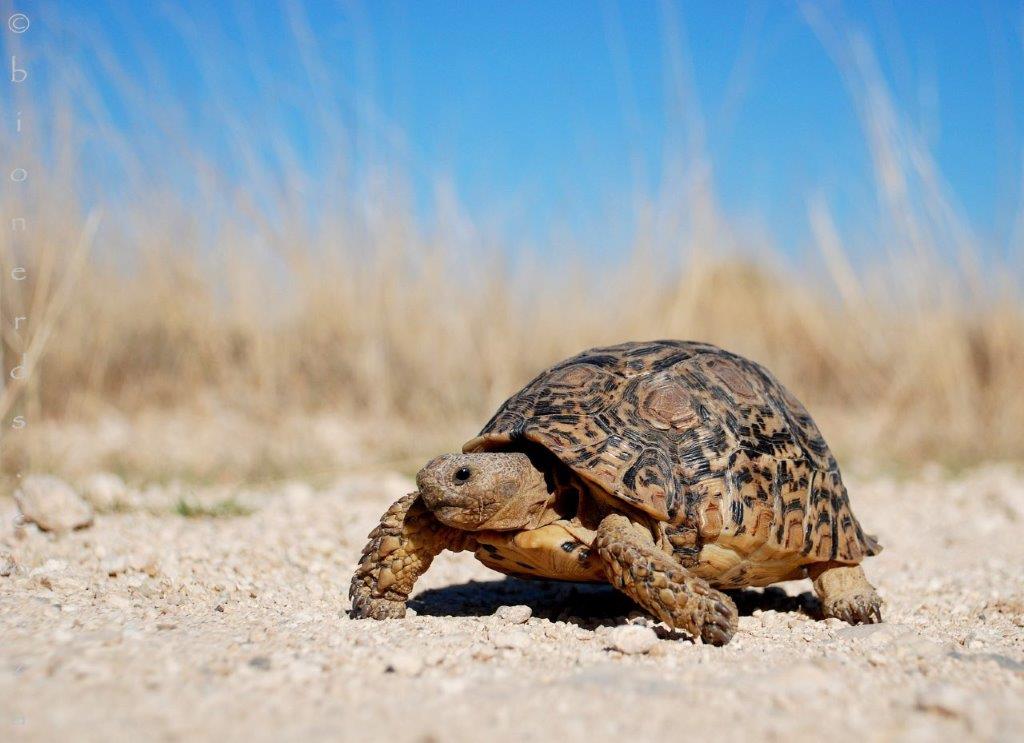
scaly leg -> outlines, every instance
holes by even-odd
[[[669,626],[682,629],[710,644],[723,645],[730,640],[738,625],[738,612],[732,600],[724,594],[712,588],[702,579],[691,574],[669,555],[657,548],[649,531],[620,514],[611,514],[601,521],[594,544],[603,562],[609,582]]]
[[[424,504],[418,493],[411,493],[396,501],[382,517],[379,525],[372,531],[350,585],[351,617],[380,619],[405,617],[406,603],[416,581],[429,567],[434,557],[445,549],[460,551],[468,547],[469,534],[441,524]]]
[[[880,610],[882,601],[874,588],[868,581],[860,565],[848,565],[832,562],[813,564],[808,567],[808,576],[812,579],[815,590],[821,602],[825,616],[838,618],[851,624],[870,623],[877,623],[882,621]]]

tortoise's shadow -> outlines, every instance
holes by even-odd
[[[640,608],[623,594],[606,584],[584,584],[508,578],[490,581],[475,581],[422,591],[409,601],[408,606],[422,616],[483,616],[493,614],[499,607],[507,605],[525,605],[530,607],[534,616],[555,621],[567,621],[589,628],[612,623]],[[725,592],[736,602],[741,617],[751,615],[755,610],[802,613],[817,619],[822,618],[820,602],[810,591],[791,596],[778,586],[762,589],[745,589]]]

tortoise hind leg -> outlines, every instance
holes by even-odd
[[[620,514],[613,514],[603,518],[593,544],[603,563],[606,576],[610,583],[670,627],[683,629],[708,644],[723,645],[729,641],[737,629],[738,613],[733,600],[708,585],[706,581],[690,573],[672,557],[657,548],[649,531]]]
[[[877,623],[882,621],[880,609],[882,601],[875,589],[867,580],[861,565],[851,565],[834,562],[825,562],[808,566],[808,576],[812,579],[815,591],[820,599],[825,617],[835,617],[851,624]]]

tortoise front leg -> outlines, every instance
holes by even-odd
[[[601,521],[594,544],[603,562],[609,582],[669,626],[682,629],[710,644],[723,645],[730,640],[738,626],[738,612],[732,600],[724,594],[712,588],[702,579],[691,574],[669,555],[657,548],[649,531],[620,514],[611,514]]]
[[[370,532],[369,539],[352,579],[349,592],[352,617],[380,619],[405,617],[406,602],[417,580],[429,567],[434,557],[445,549],[460,551],[467,547],[468,537],[467,533],[442,525],[424,504],[418,493],[414,491],[395,502],[382,517],[379,525]]]

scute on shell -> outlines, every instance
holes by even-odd
[[[463,446],[465,452],[502,449],[525,441],[543,447],[586,480],[656,518],[674,524],[693,523],[706,538],[750,534],[764,536],[769,521],[777,525],[769,547],[781,552],[795,549],[810,558],[855,562],[880,550],[875,540],[865,536],[854,518],[833,456],[806,408],[762,366],[709,344],[677,341],[653,341],[591,349],[551,367],[509,398],[476,437]],[[776,475],[792,470],[816,473],[803,488]],[[736,494],[728,509],[712,497],[723,490]],[[827,482],[828,489],[809,486]]]

